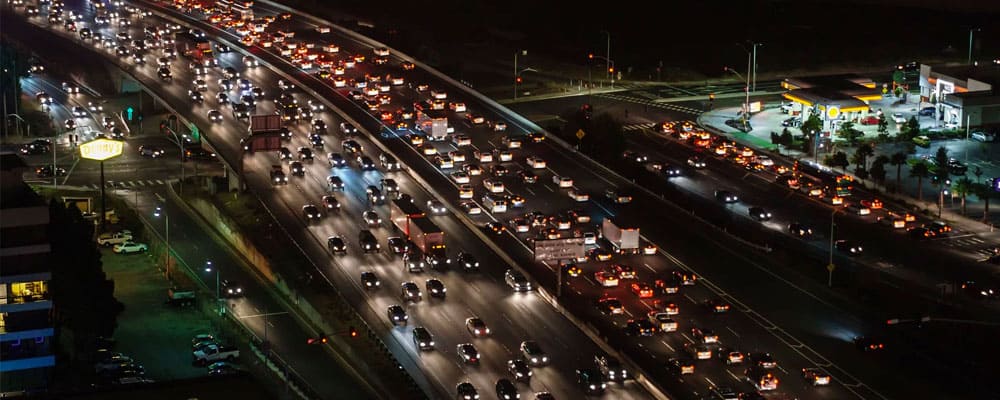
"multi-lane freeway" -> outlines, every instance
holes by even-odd
[[[678,227],[693,223],[688,217],[670,215],[662,200],[636,189],[631,202],[618,202],[604,196],[606,190],[630,186],[626,181],[587,162],[551,140],[533,140],[531,127],[421,68],[408,70],[394,51],[383,65],[362,61],[344,70],[344,87],[339,87],[335,72],[325,79],[302,69],[271,49],[256,45],[247,50],[269,67],[247,68],[243,53],[218,54],[219,67],[198,78],[183,58],[170,62],[171,83],[160,86],[154,55],[146,55],[147,65],[129,66],[131,73],[203,129],[213,149],[232,165],[240,165],[249,188],[260,197],[330,285],[350,297],[374,325],[381,325],[403,354],[396,354],[413,374],[425,376],[438,393],[453,393],[457,383],[469,380],[482,392],[490,392],[499,377],[509,377],[506,361],[520,357],[519,343],[535,339],[553,360],[550,365],[534,369],[531,391],[549,391],[564,399],[582,396],[574,370],[593,367],[593,357],[603,351],[538,293],[513,293],[502,278],[512,259],[552,292],[563,292],[561,302],[594,333],[642,367],[644,374],[679,398],[698,398],[710,395],[709,387],[730,387],[737,391],[755,391],[746,377],[751,359],[731,366],[712,355],[709,360],[687,361],[688,348],[701,344],[718,353],[719,344],[706,342],[705,329],[715,332],[722,347],[746,353],[768,353],[778,364],[769,370],[780,384],[768,397],[879,398],[938,392],[943,388],[915,382],[900,386],[906,376],[883,377],[884,361],[853,350],[852,337],[865,332],[866,324],[801,288],[766,274],[753,260],[741,257],[722,238],[705,240],[707,228],[691,226],[691,237],[663,242],[663,225]],[[335,109],[314,115],[328,126],[320,144],[310,141],[311,123],[290,124],[291,139],[284,144],[293,155],[300,148],[315,148],[315,161],[305,162],[303,177],[291,176],[289,186],[272,187],[269,172],[274,164],[289,172],[289,163],[274,153],[244,154],[239,142],[247,130],[213,94],[222,91],[236,99],[240,89],[220,89],[218,83],[226,66],[264,91],[257,99],[257,113],[272,113],[281,81],[299,86],[287,91],[302,105],[319,101]],[[453,257],[460,251],[474,253],[484,268],[476,275],[453,270],[412,274],[405,271],[399,258],[385,251],[387,237],[400,235],[390,227],[387,206],[371,204],[364,191],[388,176],[423,209],[432,200],[443,202],[448,210],[430,218],[446,232],[449,251]],[[562,276],[558,266],[533,262],[529,234],[517,232],[513,218],[534,211],[556,218],[541,222],[547,234],[562,236],[595,232],[594,224],[609,216],[650,217],[641,226],[662,234],[652,237],[661,250],[653,255],[615,256],[609,261],[580,262],[580,276]],[[444,111],[457,134],[466,135],[468,143],[456,139],[415,144],[415,129],[396,129],[405,120],[395,111],[412,109],[416,101],[430,107],[434,93],[453,108]],[[281,26],[301,43],[331,40],[341,47],[334,59],[380,58],[371,42],[318,31],[326,24],[294,15]],[[359,123],[362,134],[353,137],[374,161],[385,151],[398,156],[411,171],[364,170],[341,144],[340,122]],[[672,294],[656,293],[642,300],[629,289],[632,282],[652,283],[691,268],[710,278]],[[678,331],[645,337],[625,336],[628,319],[643,320],[649,311],[672,311],[676,305]],[[403,77],[403,82],[374,93],[387,96],[387,104],[375,104],[376,113],[351,97],[363,88],[347,87],[347,79],[366,81],[366,75]],[[151,8],[237,48],[239,34],[206,23],[203,12],[184,14],[153,4]],[[449,290],[445,300],[427,298],[405,305],[397,289],[405,280],[422,284],[430,277],[440,279]],[[375,255],[363,255],[355,239],[364,227],[360,214],[372,208],[385,222],[372,228],[384,249]],[[504,184],[497,192],[523,204],[495,213],[482,201],[487,179]],[[613,263],[630,265],[638,277],[622,277],[617,287],[601,286],[594,274]],[[304,204],[318,204],[325,195],[334,195],[341,207],[313,222],[302,213]],[[420,352],[410,339],[414,326],[425,326],[434,336],[435,352]],[[483,356],[479,366],[464,365],[454,350],[457,344],[472,342]],[[489,338],[471,338],[464,319],[478,315],[493,329]],[[403,304],[410,318],[405,328],[389,323],[384,311],[392,304]],[[802,368],[817,368],[833,377],[831,385],[818,388],[802,377]],[[614,398],[647,397],[639,384],[610,385]],[[331,256],[325,245],[328,237],[335,235],[346,237],[349,248],[345,256]],[[597,299],[615,297],[624,304],[622,314],[606,315],[598,310]],[[484,211],[469,216],[460,205],[465,178],[474,191],[469,199]],[[576,208],[592,222],[569,221],[568,229],[559,229],[560,213]],[[203,104],[192,104],[188,91],[197,78],[207,84]],[[360,275],[374,271],[383,285],[378,291],[364,290]],[[143,25],[163,24],[149,16],[124,29],[139,38]],[[693,374],[671,372],[668,359],[695,365]],[[333,173],[345,182],[344,192],[330,193],[326,178]],[[344,169],[329,166],[327,153],[342,153],[348,160]],[[717,313],[704,302],[714,300],[732,307],[727,313]],[[558,187],[553,177],[571,177],[573,189]],[[717,279],[728,282],[741,281],[752,284],[721,287],[713,283]],[[484,226],[494,221],[509,228],[498,233]],[[221,110],[221,124],[209,120],[209,110]],[[186,34],[175,34],[179,47],[192,41]],[[278,15],[280,10],[257,7],[261,15]],[[511,159],[486,162],[483,153]],[[109,37],[119,30],[103,26],[99,31]],[[530,184],[521,171],[530,171],[538,180]],[[511,146],[509,138],[521,139],[522,147]],[[498,121],[505,121],[506,130],[495,129]],[[449,155],[451,167],[437,155]],[[565,288],[551,290],[565,279]]]

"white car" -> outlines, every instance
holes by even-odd
[[[574,183],[572,179],[568,177],[563,177],[556,175],[552,176],[553,183],[557,184],[561,188],[572,188]]]
[[[545,160],[539,157],[533,156],[529,156],[526,160],[529,166],[535,169],[543,169],[547,167]]]
[[[578,202],[585,202],[589,200],[589,195],[581,190],[574,187],[570,189],[569,194],[568,192],[569,197]]]
[[[466,184],[470,182],[470,177],[466,172],[462,171],[455,171],[450,174],[452,178],[456,183],[461,184]]]
[[[453,144],[457,147],[467,146],[471,145],[471,138],[466,135],[460,134],[458,135],[453,135],[452,140]]]
[[[903,115],[902,113],[894,113],[892,116],[893,120],[896,124],[901,125],[906,123],[906,119]]]
[[[470,199],[474,197],[474,193],[473,188],[470,184],[460,184],[459,187],[459,199]]]
[[[127,241],[123,243],[117,244],[113,247],[113,252],[119,254],[127,254],[144,252],[148,251],[148,247],[146,244],[133,242],[131,241]]]
[[[448,154],[454,162],[465,162],[467,158],[466,157],[465,153],[464,153],[460,151],[456,150],[454,151],[450,151]]]
[[[467,214],[472,215],[478,215],[482,213],[482,209],[475,202],[471,201],[464,201],[459,204]]]

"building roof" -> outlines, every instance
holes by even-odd
[[[995,90],[1000,87],[1000,65],[994,64],[987,64],[975,66],[971,65],[949,66],[933,66],[930,72],[966,81],[970,79],[986,83],[992,86]]]
[[[851,110],[868,109],[866,101],[877,100],[881,99],[881,93],[873,80],[854,74],[840,74],[834,75],[787,78],[782,82],[782,87],[790,90],[782,97],[810,106],[816,105],[823,106],[835,106],[843,111]]]

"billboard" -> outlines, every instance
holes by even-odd
[[[534,242],[534,257],[536,261],[548,261],[569,260],[585,257],[585,238],[562,238],[560,239],[536,239]]]
[[[103,138],[99,138],[80,145],[80,153],[82,158],[92,160],[103,161],[121,155],[123,151],[123,146],[124,142]]]

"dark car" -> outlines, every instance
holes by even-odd
[[[770,353],[762,352],[754,352],[747,355],[747,361],[752,364],[762,368],[769,369],[776,368],[777,364]]]
[[[478,400],[480,397],[477,390],[473,384],[469,382],[462,382],[456,386],[457,399],[462,400]]]
[[[630,376],[628,372],[617,358],[607,355],[597,355],[594,359],[595,365],[604,378],[608,380],[621,382],[629,378]]]
[[[607,386],[601,373],[594,369],[588,368],[576,369],[577,381],[587,394],[599,394],[604,392]]]
[[[220,281],[220,295],[231,298],[236,297],[243,296],[243,289],[241,285],[237,282],[226,279]]]
[[[323,148],[323,147],[325,143],[324,139],[318,134],[314,133],[310,135],[310,141],[311,145],[315,148]]]
[[[416,327],[413,331],[413,338],[414,344],[418,349],[422,351],[433,350],[435,345],[433,338],[429,331],[423,327]]]
[[[457,258],[457,264],[461,267],[466,271],[479,271],[479,262],[472,254],[464,252],[460,252]]]
[[[716,199],[725,203],[736,203],[739,199],[737,195],[727,190],[716,190],[715,195]]]
[[[876,337],[868,336],[858,336],[853,339],[853,341],[856,347],[860,350],[866,352],[875,352],[884,350],[885,346],[884,342],[880,339]]]
[[[361,273],[360,279],[365,289],[371,290],[372,289],[377,289],[381,283],[377,276],[372,272],[366,271]]]
[[[328,154],[329,167],[346,167],[347,165],[346,161],[340,153],[334,153],[332,152]]]
[[[524,360],[520,359],[512,359],[507,362],[508,370],[514,378],[516,380],[525,382],[529,382],[533,374],[529,365]]]
[[[337,254],[346,254],[347,248],[345,241],[342,236],[329,236],[327,242],[328,248],[332,253]]]
[[[289,168],[291,175],[301,177],[305,175],[305,170],[303,164],[299,161],[294,161],[289,164]]]
[[[305,147],[299,147],[298,152],[299,160],[305,162],[312,162],[314,159],[313,153],[311,148]]]
[[[441,281],[437,279],[428,279],[425,283],[425,288],[431,297],[440,298],[445,298],[446,296],[447,289]]]
[[[200,147],[193,148],[189,148],[185,150],[185,160],[211,161],[216,160],[217,156],[216,154]]]
[[[511,400],[520,399],[520,395],[518,392],[516,387],[513,382],[508,379],[502,378],[504,379],[499,379],[496,383],[496,391],[498,399],[507,400]]]
[[[470,364],[478,364],[480,359],[479,352],[473,344],[469,343],[465,343],[457,345],[456,351],[463,363]]]
[[[853,256],[857,256],[863,253],[863,247],[857,242],[849,240],[836,240],[835,245],[836,249],[848,255]]]
[[[795,236],[802,238],[808,238],[812,236],[813,232],[812,228],[804,224],[797,222],[792,222],[788,227],[789,233]]]
[[[406,302],[412,301],[413,302],[418,302],[422,300],[422,294],[417,284],[411,281],[408,281],[401,284],[401,296],[403,301]]]
[[[402,306],[398,305],[392,305],[387,308],[387,314],[390,321],[393,325],[406,325],[408,320],[408,316],[405,310]]]
[[[37,177],[42,178],[48,178],[56,176],[65,176],[67,173],[66,169],[61,167],[56,167],[54,168],[52,164],[49,164],[36,168],[35,172]]]
[[[749,216],[755,220],[763,222],[763,221],[767,221],[772,218],[772,214],[764,209],[763,207],[758,207],[749,207],[748,210]]]
[[[407,241],[400,237],[389,237],[387,241],[387,246],[391,252],[398,255],[402,255],[406,253],[408,249],[408,245]]]
[[[321,219],[322,215],[318,207],[312,204],[307,204],[302,207],[303,212],[307,222],[317,221]]]
[[[522,342],[520,346],[521,354],[525,361],[534,366],[539,366],[547,364],[549,360],[546,353],[536,341],[528,340]]]

